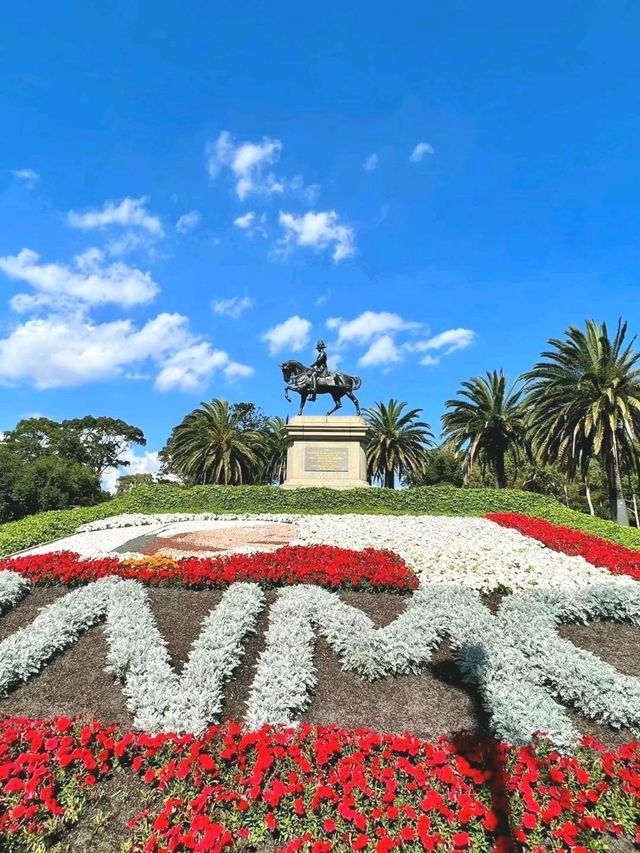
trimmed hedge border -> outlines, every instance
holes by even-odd
[[[125,512],[146,513],[196,512],[239,513],[299,513],[304,514],[349,513],[360,514],[482,516],[491,513],[516,513],[539,518],[596,535],[629,548],[640,550],[640,530],[625,527],[569,509],[550,497],[516,490],[467,489],[450,486],[438,486],[396,490],[366,489],[343,491],[320,489],[283,490],[276,487],[260,486],[200,486],[189,488],[167,485],[144,485],[118,498],[91,507],[45,512],[0,526],[0,555],[10,554],[71,534],[82,524]]]

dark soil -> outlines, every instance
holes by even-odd
[[[68,589],[58,586],[36,586],[14,607],[6,611],[0,618],[0,642],[17,630],[33,621],[38,614],[39,610],[48,605],[67,593]]]
[[[163,588],[150,588],[148,591],[154,615],[161,635],[166,639],[169,653],[173,664],[177,671],[181,671],[194,641],[200,634],[203,621],[209,613],[220,601],[224,592],[220,590],[194,590]]]

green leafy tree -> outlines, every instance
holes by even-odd
[[[9,448],[2,446],[0,450],[0,521],[15,520],[34,513],[77,506],[93,505],[109,497],[101,490],[98,477],[84,465],[55,456],[42,456],[32,461],[25,461]]]
[[[87,465],[99,478],[109,469],[129,466],[129,462],[121,459],[121,455],[133,445],[146,446],[146,440],[142,430],[120,419],[86,416],[79,419],[66,420],[61,423],[63,433],[68,431],[77,437],[77,441],[82,449],[80,461]]]
[[[243,430],[256,431],[262,432],[268,430],[271,419],[267,416],[261,408],[250,402],[239,402],[231,405],[230,409],[232,414],[237,420],[239,428]]]
[[[146,440],[142,431],[122,420],[108,417],[86,416],[82,418],[65,420],[60,423],[47,418],[30,418],[19,421],[14,430],[5,433],[5,444],[26,461],[32,461],[45,456],[55,456],[85,465],[99,478],[110,468],[127,467],[129,462],[120,458],[122,453],[133,445],[146,445]]]
[[[116,495],[119,496],[128,492],[140,485],[148,485],[154,483],[154,475],[150,473],[137,473],[133,474],[123,475],[118,478],[116,485]]]
[[[370,431],[366,449],[369,479],[381,481],[385,488],[395,488],[395,480],[417,472],[424,466],[426,450],[433,445],[433,436],[428,423],[418,419],[423,409],[412,409],[404,412],[408,402],[399,402],[391,398],[387,404],[379,402],[373,407],[365,410],[364,415]]]
[[[488,467],[492,474],[496,488],[507,488],[505,461],[506,453],[514,453],[526,447],[524,417],[521,401],[522,389],[507,388],[507,379],[501,371],[490,371],[483,377],[473,377],[463,383],[457,398],[446,401],[445,405],[448,410],[442,417],[443,437],[446,443],[458,453],[464,453],[463,471],[466,483],[475,462]]]
[[[209,484],[240,485],[260,481],[264,464],[263,459],[265,436],[260,430],[243,428],[243,412],[232,408],[226,400],[215,399],[209,403],[201,403],[199,407],[188,414],[179,425],[174,428],[166,446],[161,453],[165,472],[175,474],[188,485]]]
[[[557,462],[572,479],[579,473],[588,485],[589,470],[593,457],[599,458],[606,479],[610,517],[621,524],[628,525],[629,517],[623,491],[622,470],[624,465],[637,472],[638,467],[638,427],[640,423],[640,354],[633,349],[635,338],[626,342],[627,324],[619,320],[614,338],[610,336],[606,324],[588,320],[583,329],[571,325],[562,339],[549,339],[551,349],[542,353],[541,360],[524,377],[527,384],[527,404],[532,442],[542,461]]]
[[[437,447],[426,451],[422,467],[415,472],[410,471],[403,476],[403,481],[408,487],[427,486],[445,484],[449,484],[457,486],[462,486],[464,479],[461,461],[456,453],[443,447]]]
[[[44,456],[58,455],[77,461],[77,457],[81,455],[81,449],[78,442],[71,448],[71,441],[68,436],[66,442],[61,433],[61,424],[48,418],[42,417],[34,417],[20,420],[15,428],[4,433],[3,445],[11,450],[21,459],[28,462],[32,462]],[[74,434],[73,439],[77,439]]]

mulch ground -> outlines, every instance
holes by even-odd
[[[420,675],[392,678],[370,683],[342,670],[335,655],[322,638],[316,645],[318,688],[304,717],[318,724],[335,723],[346,728],[371,727],[379,731],[401,732],[406,730],[425,738],[469,732],[487,734],[487,720],[476,691],[464,684],[448,644],[444,644]],[[39,674],[0,701],[0,716],[44,717],[58,714],[93,716],[131,728],[132,720],[120,688],[104,670],[107,648],[102,626],[96,626],[88,631],[65,652],[55,657]],[[222,592],[167,589],[148,590],[158,627],[165,638],[174,667],[181,671],[192,644],[200,632],[201,621],[220,600]],[[628,625],[598,623],[562,627],[561,636],[596,654],[628,675],[640,676],[640,631]],[[269,611],[265,608],[259,620],[256,634],[247,639],[244,658],[226,690],[223,716],[237,719],[243,717],[258,655],[263,649]],[[32,621],[40,608],[54,601],[66,591],[55,587],[36,587],[19,605],[0,618],[0,640]],[[378,627],[389,623],[405,609],[408,599],[399,595],[343,592],[342,599],[366,612]],[[575,725],[585,733],[592,733],[610,746],[632,739],[632,732],[611,730],[569,710]],[[275,599],[276,592],[266,594],[269,604]],[[497,601],[486,602],[494,609]]]

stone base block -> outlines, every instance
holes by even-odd
[[[368,429],[366,421],[360,416],[303,416],[292,417],[287,426],[287,434],[291,443],[287,455],[287,477],[281,488],[285,489],[319,487],[339,489],[368,488],[366,457],[365,449]]]

